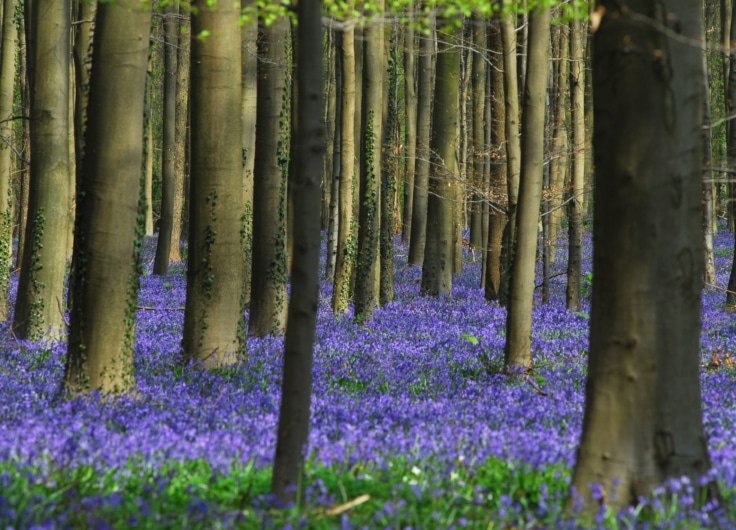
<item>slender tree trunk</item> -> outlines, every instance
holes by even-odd
[[[504,82],[505,73],[503,60],[499,53],[503,51],[503,46],[500,27],[494,23],[489,30],[489,48],[497,52],[490,55],[491,98],[492,107],[490,125],[491,133],[490,184],[490,197],[493,203],[489,209],[488,246],[485,271],[486,276],[485,287],[485,298],[490,301],[499,299],[501,284],[502,242],[507,223],[508,200],[507,163],[506,151],[506,109]]]
[[[256,137],[257,95],[257,51],[258,23],[255,10],[252,17],[243,24],[242,31],[242,104],[241,108],[242,130],[243,168],[243,197],[245,206],[243,219],[244,247],[244,279],[243,300],[244,304],[250,304],[251,292],[253,249],[253,212],[254,190],[254,169]],[[240,3],[245,7],[256,9],[256,4],[254,0]]]
[[[703,177],[701,191],[703,217],[702,222],[703,229],[704,273],[703,279],[705,285],[715,285],[716,275],[714,259],[713,238],[714,217],[715,215],[713,182],[714,184],[712,133],[712,125],[706,49],[706,43],[704,40],[702,52],[703,105]]]
[[[336,102],[336,67],[335,63],[336,57],[336,51],[334,31],[330,30],[326,35],[325,42],[325,50],[321,50],[327,60],[327,69],[324,82],[325,104],[323,120],[325,124],[326,143],[325,147],[324,166],[322,174],[321,191],[321,227],[324,231],[329,228],[330,211],[333,176],[332,171],[333,167],[335,124]]]
[[[404,49],[403,53],[405,106],[405,145],[404,149],[406,162],[404,177],[404,194],[402,232],[402,240],[403,244],[409,244],[411,237],[412,218],[417,147],[417,104],[416,81],[415,40],[414,28],[409,24],[404,30]],[[411,14],[411,5],[409,9]]]
[[[251,295],[249,329],[252,335],[261,336],[282,332],[286,324],[286,283],[287,279],[286,256],[286,181],[288,166],[288,121],[289,111],[286,81],[286,41],[289,37],[289,20],[281,17],[271,25],[263,29],[258,42],[258,100],[256,122],[256,142],[254,176],[253,240],[253,267],[251,281]]]
[[[342,79],[341,56],[338,52],[342,38],[342,32],[335,32],[334,38],[330,42],[330,46],[334,48],[334,99],[335,110],[330,119],[334,122],[332,134],[327,136],[327,142],[332,144],[331,168],[330,193],[328,228],[327,256],[325,268],[325,279],[334,282],[335,269],[337,264],[338,236],[339,226],[338,207],[340,199],[341,165],[341,141],[342,132],[340,128],[342,121]]]
[[[70,5],[68,0],[36,0],[33,5],[29,28],[35,39],[30,49],[29,70],[31,85],[31,149],[33,156],[31,167],[29,202],[24,251],[14,315],[13,330],[21,338],[37,339],[43,336],[52,339],[61,338],[66,328],[63,314],[65,273],[68,247],[67,239],[70,232],[68,227],[72,193],[70,186],[70,151],[67,133],[69,126],[70,24]]]
[[[655,0],[641,0],[622,9],[617,1],[603,1],[606,14],[595,34],[593,62],[595,115],[594,149],[597,172],[595,193],[593,266],[595,273],[592,299],[588,375],[582,437],[572,484],[589,512],[600,513],[602,502],[614,509],[638,503],[669,480],[687,476],[697,490],[693,498],[705,500],[717,493],[715,483],[707,484],[707,493],[699,481],[709,471],[710,461],[703,426],[699,373],[702,275],[703,271],[700,195],[702,175],[702,59],[698,45],[702,38],[701,4],[687,0],[670,1],[665,8]],[[672,21],[678,21],[678,35],[660,30]],[[641,25],[640,20],[654,13],[656,25]],[[640,54],[625,53],[630,49],[647,50]],[[593,498],[593,483],[602,494]]]
[[[420,36],[420,48],[419,53],[417,90],[418,94],[417,107],[416,167],[414,186],[410,245],[408,257],[409,264],[423,264],[426,241],[427,209],[430,163],[430,152],[429,145],[430,141],[433,82],[433,61],[435,44],[434,21],[430,15],[428,33]]]
[[[505,369],[511,373],[521,370],[531,370],[532,363],[530,338],[531,334],[537,240],[544,161],[544,133],[550,29],[550,7],[538,7],[529,16],[528,62],[527,66],[522,131],[522,159],[519,194],[519,207],[517,217],[517,242],[512,264],[512,274],[510,283],[505,354]]]
[[[501,254],[499,304],[506,305],[508,301],[511,270],[516,244],[516,220],[520,181],[521,163],[521,147],[519,125],[520,108],[518,87],[516,34],[513,14],[507,14],[502,17],[501,24],[501,32],[503,47],[503,60],[505,115],[506,152],[507,174],[507,222],[503,237]]]
[[[74,37],[73,58],[75,76],[74,115],[75,144],[74,149],[77,173],[76,184],[78,191],[83,161],[85,132],[87,117],[87,109],[89,93],[89,80],[91,67],[92,49],[97,4],[97,0],[74,0],[76,4],[77,19],[73,28]]]
[[[376,280],[380,271],[378,256],[379,243],[381,191],[380,187],[381,165],[380,149],[382,136],[383,80],[384,62],[383,28],[375,22],[364,29],[365,38],[364,43],[362,120],[364,135],[361,156],[360,195],[359,222],[354,310],[356,319],[363,321],[371,319],[378,300]],[[377,0],[376,9],[380,12],[383,7],[383,0]]]
[[[571,61],[571,90],[573,129],[573,161],[570,200],[568,210],[568,259],[566,300],[568,309],[572,311],[580,311],[582,307],[581,295],[582,283],[582,254],[583,232],[583,199],[585,191],[585,168],[586,146],[585,115],[585,66],[584,62],[585,46],[585,30],[581,20],[576,19],[572,21],[571,47],[570,51]]]
[[[12,122],[14,93],[16,76],[16,50],[17,28],[15,22],[17,0],[4,0],[2,7],[2,47],[0,51],[0,137],[0,195],[0,321],[6,321],[9,317],[9,289],[12,252],[13,218],[11,207],[11,174],[13,163],[13,151],[10,144],[13,140],[14,121]]]
[[[145,130],[144,135],[144,184],[145,218],[144,223],[146,236],[152,236],[154,233],[153,210],[153,190],[154,168],[154,154],[152,102],[152,86],[153,82],[152,61],[152,54],[149,53],[144,111],[144,126]]]
[[[398,143],[398,73],[397,27],[393,25],[391,32],[389,55],[388,82],[388,93],[384,99],[388,102],[387,116],[383,134],[382,144],[380,226],[380,277],[379,300],[382,306],[394,300],[394,291],[393,242],[395,231],[394,201],[396,189],[396,176],[399,172]]]
[[[240,113],[242,100],[241,75],[241,30],[239,24],[239,8],[227,3],[211,8],[205,0],[194,3],[198,10],[192,19],[191,70],[192,131],[189,235],[188,239],[187,288],[182,347],[184,361],[200,362],[209,369],[242,361],[245,350],[244,308],[242,302],[243,261],[241,225],[244,208],[242,190],[242,151],[238,141],[231,141],[242,136]],[[210,32],[207,38],[197,38],[205,30]]]
[[[485,133],[484,129],[485,105],[486,67],[485,69],[487,38],[486,28],[487,24],[483,16],[474,15],[472,21],[472,41],[473,47],[471,85],[472,99],[472,146],[470,150],[472,158],[472,169],[470,181],[471,197],[470,246],[474,249],[481,250],[485,248],[483,222],[483,204],[488,184],[484,171],[485,165]]]
[[[135,388],[133,357],[139,272],[138,255],[142,243],[138,216],[141,212],[140,197],[144,104],[151,12],[135,0],[119,0],[114,3],[100,3],[97,10],[95,41],[90,86],[86,147],[81,184],[82,193],[78,199],[70,291],[70,324],[65,376],[67,389],[72,393],[98,390],[103,393],[128,391]]]
[[[22,146],[21,150],[22,156],[19,162],[19,191],[17,196],[18,202],[15,206],[16,232],[18,243],[15,258],[15,267],[20,268],[23,261],[23,250],[25,246],[25,239],[29,193],[30,168],[29,163],[31,153],[29,120],[22,120]],[[28,68],[28,57],[26,33],[27,33],[26,16],[20,16],[18,22],[18,49],[17,62],[19,71],[18,75],[20,87],[20,96],[22,108],[28,110],[30,106],[30,84]],[[30,2],[24,2],[24,10],[29,10]]]
[[[428,211],[426,230],[426,245],[422,269],[421,292],[429,296],[451,295],[454,252],[456,194],[459,171],[456,154],[456,140],[459,115],[459,85],[461,53],[457,43],[458,35],[456,29],[441,33],[437,58],[435,97],[433,106],[431,150],[432,156],[432,169],[429,181]]]
[[[728,164],[731,171],[736,170],[736,127],[730,121],[736,117],[736,46],[731,46],[729,56],[729,73],[726,98],[728,109],[729,125],[728,129],[727,142]],[[736,304],[736,252],[734,252],[729,280],[726,300],[727,304],[732,305]],[[728,187],[729,191],[730,207],[728,210],[729,214],[729,228],[733,233],[736,239],[736,230],[732,225],[733,218],[736,217],[736,182],[732,177]],[[732,43],[736,43],[736,9],[732,9],[732,13],[730,29],[730,39]]]
[[[153,270],[153,274],[160,275],[166,275],[168,271],[174,216],[174,201],[176,190],[175,154],[176,108],[176,100],[177,54],[179,27],[179,18],[178,7],[173,3],[168,3],[164,9],[164,55],[162,137],[162,166],[161,204],[159,230]]]
[[[355,266],[356,250],[356,224],[354,219],[353,200],[354,195],[355,151],[356,80],[355,63],[354,29],[345,29],[340,40],[341,95],[340,102],[342,107],[340,128],[341,152],[340,185],[339,193],[337,257],[333,288],[332,307],[334,313],[347,312],[350,292],[350,279]]]
[[[182,234],[186,233],[184,221],[185,209],[185,198],[187,194],[189,176],[188,175],[189,166],[190,136],[189,122],[190,112],[191,27],[190,13],[180,3],[179,41],[177,62],[178,66],[176,78],[176,107],[174,132],[175,136],[174,157],[174,170],[175,186],[174,190],[172,224],[169,254],[169,263],[183,261],[180,250]]]
[[[295,253],[292,271],[292,293],[289,305],[289,316],[285,342],[282,393],[272,485],[272,492],[283,501],[293,501],[297,496],[297,488],[304,489],[303,474],[305,451],[309,430],[313,349],[317,315],[319,275],[320,225],[319,207],[320,201],[320,177],[323,167],[325,134],[322,110],[321,1],[302,1],[297,6],[299,44],[297,53],[299,94],[300,99],[297,104],[299,114],[293,154],[300,170],[292,184],[296,189],[295,214],[299,222],[295,224]]]

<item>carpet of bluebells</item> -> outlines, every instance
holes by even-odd
[[[239,528],[552,528],[557,527],[656,528],[731,527],[732,508],[709,505],[697,509],[693,483],[674,481],[652,501],[618,514],[603,512],[595,519],[564,520],[563,510],[582,421],[588,315],[564,309],[564,274],[552,278],[552,301],[534,308],[532,349],[536,368],[533,380],[509,379],[500,373],[503,358],[505,309],[486,302],[479,287],[480,262],[467,252],[463,272],[456,277],[451,300],[419,297],[420,267],[406,267],[406,249],[396,243],[396,301],[378,310],[373,321],[358,326],[350,316],[334,317],[329,309],[330,282],[322,285],[315,349],[314,390],[305,495],[299,508],[277,509],[268,493],[279,403],[282,338],[249,339],[247,360],[242,367],[211,372],[179,365],[185,286],[182,264],[174,264],[166,277],[150,275],[155,241],[148,240],[143,258],[136,345],[137,396],[102,401],[94,398],[59,399],[65,345],[17,341],[4,323],[0,334],[0,528],[234,527]],[[728,505],[736,492],[736,372],[730,352],[736,352],[736,316],[724,306],[724,291],[707,287],[703,296],[702,379],[706,429],[716,477]],[[733,237],[723,230],[717,237],[718,285],[726,286]],[[587,242],[585,295],[590,289],[590,241]],[[564,249],[561,245],[553,273],[564,271]]]

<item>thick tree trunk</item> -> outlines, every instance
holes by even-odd
[[[459,113],[459,105],[460,49],[457,45],[457,30],[442,33],[439,42],[439,52],[437,56],[436,84],[433,108],[431,149],[432,157],[432,169],[429,181],[428,211],[426,230],[426,244],[422,269],[421,292],[429,296],[451,295],[454,254],[455,216],[457,185],[459,171],[456,154],[456,142]]]
[[[295,224],[295,253],[292,271],[292,290],[285,341],[282,393],[272,485],[272,492],[284,502],[301,497],[296,490],[304,487],[302,474],[309,427],[312,374],[313,345],[316,326],[319,279],[320,221],[319,211],[320,195],[320,178],[323,166],[325,133],[322,111],[321,2],[302,1],[297,6],[299,44],[297,53],[299,94],[300,99],[297,103],[299,124],[293,144],[293,154],[300,170],[292,184],[295,188],[295,215],[299,222]]]
[[[11,191],[11,177],[14,153],[9,142],[13,141],[14,122],[12,121],[14,92],[16,77],[16,50],[17,28],[15,22],[17,0],[4,0],[2,6],[3,10],[2,21],[2,47],[0,51],[0,137],[0,205],[0,321],[6,321],[9,317],[9,285],[12,255],[13,218],[10,199]]]
[[[517,220],[517,242],[512,264],[512,274],[510,282],[505,353],[505,369],[511,373],[521,370],[530,370],[532,366],[531,346],[530,339],[531,335],[537,241],[544,162],[544,135],[550,28],[550,7],[539,7],[530,14],[529,23],[528,61],[527,65],[522,128],[522,159]]]
[[[433,58],[435,54],[435,36],[434,21],[431,17],[428,21],[429,33],[420,36],[417,89],[418,94],[417,107],[416,167],[414,186],[410,246],[408,256],[408,264],[423,264],[426,241],[427,208],[430,164],[430,152],[429,145],[430,141],[433,82]]]
[[[355,151],[356,79],[355,65],[354,28],[345,30],[340,40],[341,96],[341,121],[340,125],[341,157],[338,222],[337,259],[333,285],[332,308],[334,313],[347,312],[350,295],[350,279],[355,266],[356,250],[356,224],[354,219],[353,200],[354,195]]]
[[[355,318],[362,321],[371,319],[378,300],[377,280],[380,271],[378,258],[379,244],[381,188],[380,187],[383,93],[384,48],[383,28],[376,22],[364,29],[365,39],[364,46],[362,119],[364,136],[361,157],[360,197],[357,264],[354,303]],[[375,7],[380,11],[383,7],[383,1],[379,0]]]
[[[571,185],[570,200],[568,210],[568,258],[566,300],[567,308],[572,311],[580,311],[582,307],[582,254],[583,232],[583,199],[585,192],[585,168],[586,146],[585,115],[585,66],[584,62],[585,48],[585,29],[582,21],[578,19],[572,21],[570,46],[571,70],[570,80],[571,84],[572,115],[573,123],[573,163],[571,177]]]
[[[67,260],[70,212],[73,191],[70,185],[70,154],[68,133],[69,123],[70,31],[70,5],[68,0],[37,0],[33,5],[29,28],[34,37],[28,62],[31,92],[30,125],[32,158],[28,214],[23,256],[13,323],[14,333],[22,338],[36,339],[42,336],[53,339],[62,337],[66,327],[63,314],[65,273]]]
[[[140,197],[144,104],[151,12],[135,0],[119,0],[114,3],[102,3],[98,6],[93,61],[95,68],[91,71],[86,147],[81,185],[82,193],[78,199],[70,291],[70,329],[65,374],[66,385],[71,394],[98,390],[103,393],[128,391],[135,388],[133,357],[139,272],[138,253],[142,243],[138,221]]]
[[[163,105],[162,126],[162,161],[161,206],[158,238],[153,268],[153,274],[160,275],[167,275],[168,269],[174,218],[174,200],[176,189],[176,181],[175,160],[176,102],[177,53],[179,30],[179,18],[178,7],[172,3],[168,3],[163,11],[164,41]]]
[[[606,13],[596,33],[593,59],[595,115],[594,151],[597,174],[595,193],[593,270],[595,275],[592,299],[588,376],[582,438],[572,484],[590,512],[598,513],[600,501],[616,508],[637,503],[668,480],[688,476],[695,487],[711,465],[703,429],[699,374],[702,275],[703,271],[700,194],[702,174],[702,61],[699,48],[691,43],[702,41],[701,5],[690,0],[668,1],[666,8],[654,0],[641,0],[629,3],[625,13],[617,1],[603,1]],[[602,501],[593,498],[592,483],[600,486]],[[654,16],[656,24],[641,25],[640,18]],[[643,52],[636,54],[625,53],[632,48]]]
[[[281,17],[271,25],[263,29],[258,42],[258,95],[254,176],[253,231],[253,260],[249,328],[251,335],[260,336],[283,332],[286,324],[286,284],[287,280],[286,247],[286,180],[288,167],[288,97],[286,93],[286,40],[289,36],[289,20]]]
[[[208,368],[230,365],[242,360],[245,350],[244,309],[242,302],[242,253],[241,223],[244,208],[242,190],[242,151],[238,141],[242,133],[240,116],[241,100],[241,31],[238,23],[240,10],[227,2],[211,8],[205,0],[194,3],[198,10],[192,19],[191,66],[192,137],[187,278],[187,290],[182,347],[184,362],[197,362]],[[197,38],[205,30],[209,32],[208,38]]]

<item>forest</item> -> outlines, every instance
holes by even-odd
[[[731,0],[239,0],[0,0],[0,525],[4,528],[136,528],[667,529],[736,528],[736,185],[736,8]]]

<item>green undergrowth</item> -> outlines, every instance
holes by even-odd
[[[308,465],[305,478],[307,489],[299,508],[277,509],[269,495],[271,472],[269,468],[256,468],[252,464],[234,465],[226,472],[213,470],[206,460],[171,462],[156,469],[137,461],[124,467],[101,470],[89,465],[73,468],[20,466],[7,461],[0,464],[0,527],[27,528],[37,526],[64,528],[134,527],[139,528],[281,528],[287,525],[305,528],[332,528],[346,524],[357,527],[426,528],[446,528],[452,525],[479,528],[514,526],[523,522],[514,520],[519,512],[544,515],[550,523],[559,515],[559,507],[568,486],[570,472],[559,465],[535,471],[525,465],[492,458],[482,464],[410,462],[403,458],[393,458],[379,465],[359,462],[329,466],[312,463]]]

